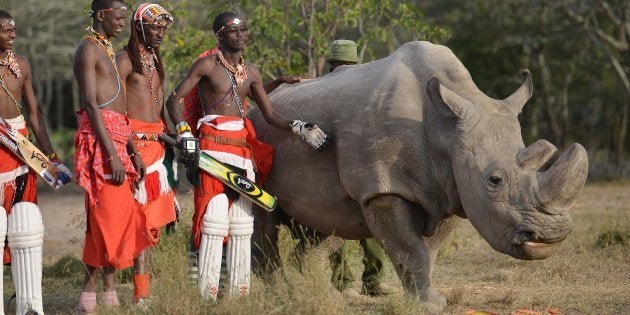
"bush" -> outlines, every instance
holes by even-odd
[[[622,245],[622,246],[627,244],[630,237],[630,231],[624,231],[613,227],[605,228],[599,235],[596,241],[595,246],[599,248],[605,248],[616,245]]]

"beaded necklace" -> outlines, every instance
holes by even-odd
[[[124,94],[126,94],[126,90],[124,86],[122,86],[120,76],[117,68],[115,56],[115,52],[112,45],[111,41],[96,31],[94,30],[92,26],[88,26],[86,30],[90,32],[89,34],[84,37],[84,39],[89,38],[95,41],[104,48],[112,64],[115,71],[118,86],[116,94],[110,100],[105,103],[98,105],[99,108],[104,107],[108,105],[114,101],[118,96],[122,90]]]
[[[19,79],[21,78],[21,74],[20,67],[16,60],[12,51],[8,49],[7,55],[4,59],[0,60],[0,64],[3,68],[2,73],[0,73],[0,84],[4,92],[9,96],[16,106],[17,111],[19,115],[22,115],[21,109],[22,107],[20,103],[16,100],[10,92],[4,81],[6,73],[6,69],[5,66],[13,72],[15,76]]]
[[[111,41],[96,31],[94,30],[92,26],[90,26],[86,29],[89,33],[90,32],[86,37],[87,38],[88,37],[93,39],[99,44],[104,47],[109,57],[114,65],[115,66],[116,65],[115,56],[115,52],[112,45]]]
[[[10,71],[19,79],[21,78],[21,70],[19,64],[16,59],[12,51],[8,49],[7,54],[7,55],[4,59],[0,60],[0,66],[5,67],[3,66],[7,66]],[[2,76],[2,79],[4,79],[4,76]],[[4,70],[3,73],[4,75]]]
[[[247,74],[245,68],[246,66],[245,61],[243,56],[240,57],[239,64],[235,67],[229,64],[224,57],[220,49],[217,53],[218,60],[233,76],[237,86],[239,86],[244,83],[247,79]]]
[[[140,53],[142,66],[143,66],[143,75],[148,78],[148,83],[151,96],[153,99],[158,116],[160,113],[161,106],[159,102],[156,94],[153,88],[153,75],[156,69],[156,64],[157,57],[153,49],[151,47],[151,52],[150,54],[142,44],[138,44],[138,49]]]

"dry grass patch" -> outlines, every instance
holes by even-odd
[[[598,184],[585,187],[571,211],[576,226],[556,255],[542,261],[522,261],[494,252],[468,222],[451,237],[439,254],[434,271],[434,285],[439,292],[446,296],[449,304],[444,314],[461,314],[470,309],[491,311],[501,314],[509,314],[520,308],[542,311],[555,307],[565,314],[630,314],[630,246],[628,239],[630,228],[630,184]],[[289,253],[295,243],[283,230],[280,242],[283,267],[264,279],[253,276],[250,296],[242,299],[222,299],[215,303],[202,299],[194,286],[187,279],[187,265],[186,252],[191,211],[187,211],[175,234],[162,237],[161,243],[154,249],[151,288],[152,298],[148,314],[422,314],[419,302],[402,294],[373,298],[367,297],[356,300],[349,300],[334,292],[330,284],[330,270],[327,262],[311,263],[300,272]],[[73,314],[83,282],[83,265],[75,259],[66,258],[46,267],[43,281],[45,310],[49,314]],[[119,310],[108,310],[105,314],[143,314],[132,306],[132,289],[125,272],[119,278],[118,292],[123,305]],[[349,264],[356,278],[355,288],[360,289],[360,275],[363,269],[361,248],[353,241],[350,248],[351,258]],[[401,287],[390,263],[385,271],[385,283]],[[13,292],[9,269],[5,268],[5,303]],[[182,199],[185,208],[191,209],[192,200]],[[14,312],[14,306],[5,307],[6,314]]]

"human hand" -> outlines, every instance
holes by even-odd
[[[329,144],[332,139],[332,137],[326,133],[316,125],[298,120],[295,120],[290,123],[291,130],[296,134],[299,135],[310,145],[315,149],[319,151],[324,149]]]
[[[181,151],[180,160],[183,163],[188,166],[192,165],[196,165],[198,162],[200,152],[198,139],[194,138],[191,132],[186,132],[177,135],[177,140],[180,144]]]
[[[280,77],[280,78],[283,83],[292,84],[300,82],[303,78],[301,76],[297,75],[287,75]]]
[[[119,156],[115,155],[117,156],[111,157],[107,160],[109,160],[110,167],[112,174],[111,182],[116,186],[119,186],[124,182],[126,173],[125,168]]]
[[[142,181],[146,175],[146,167],[143,161],[142,160],[140,153],[133,153],[129,156],[131,156],[131,160],[134,167],[138,173],[138,182]]]
[[[57,169],[57,185],[59,185],[55,188],[60,188],[66,184],[72,181],[73,177],[73,175],[71,171],[63,164],[61,162],[59,159],[54,159],[51,161],[53,164]]]

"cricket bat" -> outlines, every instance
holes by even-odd
[[[58,189],[70,182],[73,178],[62,172],[49,160],[47,156],[43,153],[32,143],[24,136],[14,129],[11,126],[7,121],[0,117],[0,144],[7,148],[30,168],[42,179],[54,189]]]
[[[214,177],[235,191],[247,198],[267,211],[273,211],[277,204],[277,198],[267,192],[254,182],[243,176],[235,172],[228,166],[214,158],[201,150],[199,161],[199,168],[210,175]],[[163,133],[158,137],[163,141],[168,144],[181,150],[180,144],[173,138]]]

